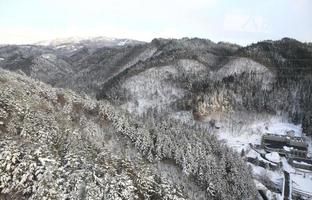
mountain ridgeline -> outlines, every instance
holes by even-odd
[[[312,50],[311,45],[305,44],[292,39],[285,38],[279,41],[264,41],[245,47],[239,47],[234,45],[222,43],[216,44],[206,40],[192,39],[162,41],[154,40],[151,44],[158,44],[158,53],[148,60],[138,63],[115,76],[101,86],[97,95],[98,99],[106,98],[127,106],[129,110],[144,111],[162,109],[161,113],[165,114],[171,109],[175,111],[184,110],[191,110],[195,117],[203,117],[215,112],[230,112],[243,111],[276,115],[286,115],[294,124],[301,124],[306,135],[312,135],[311,125],[312,121],[311,107],[312,81]],[[144,80],[139,78],[149,77]],[[163,95],[167,97],[158,98]],[[172,92],[168,91],[170,87]],[[139,92],[143,90],[145,93]]]
[[[77,41],[59,41],[43,45],[39,43],[35,45],[9,45],[0,47],[0,140],[0,173],[5,175],[0,180],[0,198],[13,199],[41,199],[45,198],[64,199],[218,199],[257,199],[258,195],[249,169],[244,161],[240,159],[239,154],[218,139],[218,134],[228,132],[238,136],[253,120],[279,118],[297,124],[301,124],[305,134],[312,137],[312,45],[287,38],[277,41],[264,41],[244,47],[224,42],[215,43],[209,40],[196,38],[170,39],[155,39],[149,43],[130,40],[115,40],[104,38]]]

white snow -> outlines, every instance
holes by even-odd
[[[252,168],[252,172],[254,177],[260,177],[265,176],[269,177],[271,181],[278,185],[282,185],[283,176],[282,172],[278,171],[274,171],[268,170],[262,167],[258,166],[248,163]]]
[[[49,162],[53,163],[57,162],[53,159],[43,158],[38,158],[39,162],[40,161],[44,166],[46,162]]]
[[[269,153],[264,156],[269,160],[273,162],[280,162],[280,157],[278,153],[276,152],[271,152],[273,153]]]
[[[246,157],[255,158],[257,158],[259,154],[255,151],[255,150],[251,149],[250,150],[246,155]]]
[[[293,163],[304,165],[310,166],[312,165],[303,161],[297,162],[299,161],[293,161]]]
[[[278,193],[275,193],[269,190],[267,190],[266,195],[268,199],[273,200],[283,200],[282,195]]]
[[[40,41],[34,44],[46,46],[50,45],[55,46],[58,46],[64,44],[74,43],[78,43],[84,40],[99,41],[111,41],[115,40],[115,38],[103,37],[102,36],[98,37],[84,37],[74,36],[76,37],[59,38],[54,39],[52,40]]]
[[[258,160],[263,161],[263,162],[273,164],[271,165],[275,165],[277,164],[273,161],[267,160],[261,157],[259,153],[258,158]]]
[[[273,124],[267,127],[268,128],[267,131],[269,133],[284,135],[288,134],[286,133],[289,132],[293,132],[294,136],[302,137],[302,130],[301,125],[296,125],[289,123],[275,123],[277,124]]]
[[[279,160],[277,160],[277,156],[275,154],[274,156],[275,160],[273,159],[274,161],[267,159],[269,160],[267,160],[263,158],[262,158],[260,154],[254,150],[250,148],[249,150],[248,148],[248,154],[247,152],[246,157],[255,158],[256,158],[260,161],[261,161],[272,164],[272,165],[276,165],[275,161],[276,162],[279,162]]]
[[[217,131],[219,138],[225,140],[227,144],[240,153],[241,149],[245,149],[247,157],[256,158],[265,162],[269,162],[270,161],[274,163],[282,161],[283,169],[275,171],[273,171],[248,163],[252,168],[253,175],[256,179],[265,175],[273,182],[278,185],[282,186],[284,176],[282,171],[284,170],[290,173],[293,180],[297,185],[293,189],[312,193],[312,179],[304,176],[292,176],[293,173],[297,173],[299,172],[288,163],[285,157],[280,157],[278,153],[275,152],[264,155],[268,160],[263,159],[257,152],[249,148],[248,143],[256,144],[260,144],[262,134],[269,133],[283,135],[291,134],[294,136],[302,137],[303,135],[301,126],[287,122],[287,118],[272,116],[256,116],[253,118],[249,113],[248,118],[242,114],[239,116],[229,117],[232,121],[236,119],[236,122],[229,123],[221,122],[221,128]],[[286,146],[283,148],[289,152],[292,149]],[[275,195],[278,199],[282,197],[271,192],[271,195]],[[239,119],[244,121],[243,125],[239,125]],[[311,145],[309,146],[309,152],[312,152]],[[308,139],[307,141],[309,145],[312,141]],[[256,185],[260,188],[261,188],[261,185]],[[309,176],[312,176],[311,172]]]
[[[254,134],[248,133],[243,133],[237,136],[234,136],[230,134],[220,132],[218,135],[218,137],[222,140],[223,140],[231,147],[239,152],[243,149],[246,150],[246,147],[247,149],[249,143],[256,144],[260,144],[261,142],[261,135]]]
[[[283,149],[288,152],[289,152],[294,148],[292,147],[291,147],[283,146]]]
[[[287,161],[285,157],[283,157],[282,159],[281,157],[282,164],[284,171],[286,171],[290,173],[293,172],[294,173],[296,171]]]
[[[275,120],[271,122],[259,123],[255,123],[252,128],[257,130],[263,133],[270,133],[274,134],[285,135],[288,133],[293,133],[294,136],[302,137],[302,130],[301,125],[295,125],[291,123],[284,122],[280,122],[276,120]]]
[[[118,45],[119,46],[123,46],[128,43],[128,40],[123,40],[119,42]]]
[[[50,58],[50,55],[48,54],[43,54],[42,57],[48,59]]]
[[[266,172],[265,168],[251,164],[250,164],[252,167],[252,171],[254,175],[261,175],[261,173],[265,173]]]
[[[257,190],[267,190],[267,188],[261,183],[257,180],[254,180],[254,182],[256,186]]]
[[[5,59],[0,57],[0,61],[6,60]]]
[[[52,59],[56,59],[56,56],[52,54],[42,54],[41,56],[46,59],[51,60]]]
[[[295,190],[310,194],[311,196],[312,194],[312,174],[307,173],[303,174],[297,173],[291,173],[292,184],[293,190]]]
[[[278,153],[270,153],[265,155],[266,160],[262,158],[259,153],[249,147],[248,143],[257,144],[261,144],[261,135],[268,133],[283,135],[291,134],[294,136],[302,137],[303,135],[301,125],[295,125],[287,121],[287,116],[256,115],[240,113],[239,115],[228,116],[229,121],[221,120],[226,118],[223,116],[220,117],[214,116],[207,120],[215,119],[217,122],[220,129],[216,130],[219,139],[224,140],[230,147],[239,152],[244,149],[246,153],[246,157],[257,158],[264,162],[274,162],[272,163],[282,162],[283,168],[280,170],[273,171],[248,163],[246,163],[252,167],[252,171],[254,178],[260,181],[262,176],[267,176],[274,183],[282,187],[284,177],[283,170],[288,171],[291,175],[294,173],[298,173],[298,171],[290,165],[284,157],[280,157]],[[294,176],[293,181],[297,184],[294,190],[309,191],[312,193],[312,180],[308,178]],[[268,199],[282,199],[281,195],[279,195],[267,190]],[[312,148],[309,144],[309,151],[312,156]],[[312,140],[305,138],[308,143],[311,144]],[[284,149],[290,151],[289,147],[285,146]],[[261,184],[257,184],[257,187],[262,188]]]
[[[208,121],[214,119],[220,128],[219,130],[216,130],[216,134],[217,134],[220,140],[226,140],[227,144],[240,152],[243,147],[250,143],[255,144],[261,144],[261,136],[266,133],[286,134],[285,130],[286,131],[294,130],[295,135],[302,135],[301,126],[297,126],[287,122],[287,118],[282,116],[268,115],[254,114],[241,112],[233,115],[215,114],[210,114]]]
[[[270,86],[270,85],[274,79],[274,74],[266,67],[256,62],[251,59],[245,58],[238,58],[230,61],[219,70],[217,72],[215,76],[217,79],[221,79],[228,76],[235,74],[241,74],[244,72],[254,72],[260,75],[259,78],[261,78],[263,85],[263,89],[264,89]]]
[[[80,47],[77,48],[75,45],[71,45],[71,51],[75,51],[79,48],[82,48]]]
[[[54,48],[58,49],[65,48],[68,46],[64,45],[61,45]]]

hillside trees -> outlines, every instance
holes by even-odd
[[[235,199],[239,198],[246,199],[252,199],[256,197],[256,192],[250,175],[243,161],[238,159],[239,155],[235,153],[223,144],[218,141],[214,135],[206,132],[196,131],[190,127],[186,126],[174,121],[166,119],[166,121],[155,121],[155,123],[147,123],[150,127],[144,127],[144,124],[140,124],[147,130],[154,130],[145,132],[135,131],[138,125],[133,118],[126,118],[127,114],[118,113],[123,116],[113,115],[109,115],[108,119],[114,121],[115,126],[120,127],[118,130],[132,139],[134,143],[142,146],[135,146],[143,152],[148,146],[148,151],[152,153],[153,159],[163,160],[168,159],[174,160],[176,164],[180,166],[186,175],[195,177],[199,185],[207,190],[207,198],[220,199]],[[149,144],[154,144],[149,146],[145,145],[142,139],[142,133],[146,141],[150,140]],[[244,177],[240,175],[244,173]]]
[[[53,89],[43,84],[9,72],[1,71],[0,80],[6,80],[0,83],[1,122],[0,127],[0,198],[15,199],[125,199],[160,199],[181,200],[186,199],[185,194],[173,184],[164,178],[157,175],[150,164],[138,154],[136,154],[133,146],[127,144],[128,139],[118,133],[129,130],[130,125],[122,124],[114,126],[113,121],[107,121],[108,115],[115,116],[117,111],[112,108],[105,113],[100,114],[98,110],[101,106],[111,107],[104,102],[96,102],[87,98],[83,98],[71,92],[58,89]],[[149,152],[149,137],[145,135],[143,128],[137,138],[142,145],[136,145],[146,156]],[[136,136],[133,132],[131,140],[135,141]]]

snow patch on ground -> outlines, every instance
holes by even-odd
[[[250,133],[242,133],[241,135],[237,136],[230,136],[227,134],[220,134],[218,135],[220,139],[226,142],[227,144],[238,152],[240,152],[244,149],[245,151],[246,149],[247,148],[249,143],[256,144],[261,144],[261,136],[259,135],[254,134]]]
[[[286,171],[290,173],[292,172],[293,173],[296,171],[287,161],[285,157],[283,157],[282,159],[281,157],[282,164],[284,171]]]
[[[0,57],[0,61],[6,60],[5,59]]]
[[[117,45],[119,46],[123,46],[127,44],[128,42],[128,40],[124,40],[120,41]]]
[[[283,148],[285,151],[290,152],[293,148],[294,147],[283,146]]]
[[[285,157],[281,158],[283,166],[283,170],[288,172],[289,174],[290,172],[290,181],[292,184],[292,190],[295,191],[297,190],[298,191],[312,195],[312,173],[309,171],[304,172],[295,168],[293,168],[287,161]]]
[[[303,192],[308,193],[312,195],[312,174],[305,173],[299,174],[301,173],[291,173],[291,179],[293,182],[292,184],[293,190],[299,190]]]
[[[57,49],[66,48],[68,46],[66,45],[61,45],[54,48]]]
[[[247,152],[246,157],[251,158],[256,158],[260,161],[262,161],[266,163],[271,163],[269,164],[275,165],[275,161],[269,160],[269,159],[267,160],[261,157],[261,155],[253,149],[251,148],[247,148]],[[279,161],[280,160],[276,161],[279,162]]]
[[[43,54],[40,56],[46,59],[51,60],[57,59],[56,58],[56,56],[52,54]]]
[[[268,170],[262,167],[258,166],[248,163],[252,168],[252,172],[255,177],[260,177],[267,176],[271,181],[277,185],[281,186],[282,184],[283,177],[283,173],[279,171],[274,171]]]
[[[246,147],[249,143],[261,145],[261,136],[266,133],[270,130],[275,130],[275,132],[279,132],[283,133],[283,128],[287,127],[287,130],[290,130],[292,128],[297,128],[294,130],[299,132],[298,127],[286,122],[285,118],[280,116],[270,115],[266,115],[247,113],[242,112],[240,113],[232,114],[228,116],[220,116],[220,118],[214,118],[217,122],[220,129],[216,130],[216,134],[218,135],[219,139],[226,141],[227,144],[239,152]],[[282,129],[279,131],[277,127],[280,127]],[[281,126],[282,123],[285,126]],[[279,124],[278,126],[275,124]]]
[[[278,153],[277,152],[273,152],[271,153],[267,153],[265,156],[265,158],[271,161],[276,163],[280,162],[280,158],[281,159]]]
[[[190,124],[198,124],[202,126],[209,128],[209,122],[214,121],[218,129],[214,129],[213,132],[217,135],[219,139],[224,141],[231,147],[240,153],[242,149],[246,150],[249,143],[256,145],[260,145],[262,135],[268,133],[282,134],[286,134],[290,131],[293,131],[295,136],[302,136],[302,130],[301,125],[295,125],[288,122],[287,117],[266,114],[252,113],[248,112],[226,113],[210,113],[202,122],[194,121],[191,111],[175,112],[171,117],[178,120],[182,122],[186,122]],[[312,153],[312,147],[311,150]]]
[[[274,123],[276,124],[272,124],[267,127],[267,132],[270,133],[282,135],[286,135],[288,131],[289,132],[293,132],[295,137],[296,136],[301,137],[302,135],[302,129],[301,125],[296,125],[289,123]]]
[[[256,150],[250,149],[246,155],[246,157],[252,158],[256,158],[260,155],[255,151]]]

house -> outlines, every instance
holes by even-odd
[[[268,152],[277,152],[282,155],[284,155],[288,157],[292,157],[296,158],[297,157],[302,158],[306,158],[307,157],[308,149],[308,144],[304,141],[302,137],[297,137],[288,135],[284,135],[272,134],[268,133],[264,135],[263,134],[261,144],[264,149]]]
[[[293,166],[294,167],[298,168],[312,171],[312,159],[304,158],[289,158],[287,159],[289,163],[289,164]]]

